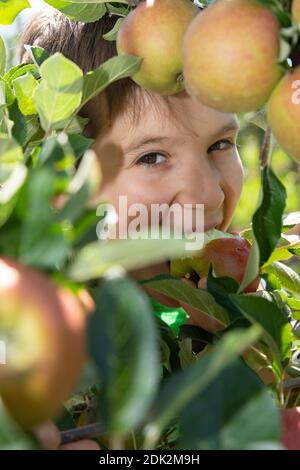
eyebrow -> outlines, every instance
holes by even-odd
[[[131,152],[147,145],[152,144],[166,144],[171,142],[179,144],[184,142],[186,140],[183,138],[172,138],[165,136],[151,136],[143,135],[145,136],[140,136],[132,142],[129,146],[125,148],[125,153]],[[219,128],[217,132],[213,134],[210,138],[212,140],[217,139],[221,135],[225,134],[226,132],[235,131],[239,130],[240,127],[238,121],[232,121]]]

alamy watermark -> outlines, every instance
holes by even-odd
[[[113,205],[108,203],[99,205],[96,213],[101,219],[97,225],[96,233],[98,238],[102,240],[121,239],[131,239],[135,240],[140,239],[185,239],[185,250],[197,250],[202,248],[204,243],[204,204],[186,204],[182,205],[177,203],[170,205],[166,204],[151,204],[150,207],[140,203],[128,204],[128,199],[126,195],[119,195],[118,208]]]

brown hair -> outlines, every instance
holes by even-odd
[[[50,55],[59,52],[77,64],[85,73],[98,67],[112,57],[117,55],[116,42],[106,40],[101,36],[113,28],[118,17],[107,12],[101,19],[92,23],[85,23],[72,20],[59,11],[47,5],[31,17],[20,38],[20,63],[32,63],[30,55],[23,46],[27,44],[39,46],[45,49]],[[157,104],[157,96],[140,87],[130,78],[123,78],[111,84],[103,91],[89,101],[78,114],[89,118],[89,122],[83,134],[95,139],[104,129],[106,125],[111,125],[116,115],[123,112],[129,113],[131,124],[136,123],[143,108],[143,93],[147,94],[153,104]],[[163,101],[167,106],[168,102],[167,97]]]

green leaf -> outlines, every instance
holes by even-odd
[[[31,73],[37,80],[39,77],[39,71],[36,65],[34,64],[20,64],[10,69],[3,77],[4,81],[10,86],[12,85],[12,81],[17,78],[27,73]]]
[[[236,330],[225,335],[211,352],[202,356],[194,363],[184,369],[183,371],[174,373],[172,376],[165,380],[153,406],[148,423],[145,429],[145,440],[143,448],[152,450],[162,433],[172,421],[176,418],[196,399],[198,395],[210,385],[226,367],[232,363],[234,359],[258,339],[263,330],[257,325],[245,330]]]
[[[94,71],[89,72],[84,76],[83,95],[81,105],[81,107],[89,101],[93,97],[103,90],[111,83],[123,78],[132,76],[139,69],[142,59],[136,56],[125,55],[121,56],[115,56],[108,60]]]
[[[297,253],[297,249],[299,249],[300,247],[300,241],[298,240],[292,241],[287,243],[285,239],[285,244],[277,247],[273,252],[267,262],[262,266],[262,270],[264,271],[266,267],[273,263],[277,261],[284,261],[290,259],[293,255]]]
[[[179,256],[186,253],[185,240],[175,239],[157,239],[146,238],[148,234],[145,232],[145,239],[135,240],[130,239],[126,240],[96,241],[85,246],[77,255],[69,271],[69,276],[74,280],[82,281],[97,278],[104,275],[108,270],[114,266],[120,266],[126,270],[131,270],[136,269],[174,257]]]
[[[35,90],[38,86],[38,82],[30,73],[26,73],[26,74],[13,80],[12,83],[18,103],[20,111],[26,116],[29,115],[36,114],[37,110],[33,101],[33,95]]]
[[[5,73],[6,67],[6,50],[5,43],[1,35],[0,36],[0,75],[2,75]]]
[[[19,145],[14,139],[4,136],[0,136],[0,183],[4,183],[5,181],[10,175],[18,163],[23,162],[23,153],[22,149]]]
[[[15,140],[24,148],[29,142],[40,130],[38,115],[25,116],[20,110],[16,99],[9,107],[9,119],[13,122],[12,135]]]
[[[28,53],[31,57],[34,63],[37,67],[41,66],[43,62],[49,58],[50,56],[46,51],[46,50],[41,47],[29,45],[24,45],[25,48]]]
[[[24,183],[27,175],[27,167],[22,164],[17,164],[12,172],[1,188],[0,193],[0,228],[4,225],[9,218],[16,204],[18,196],[18,192]]]
[[[96,21],[105,15],[106,11],[105,3],[109,0],[45,0],[48,4],[59,10],[71,19],[87,23]],[[118,3],[127,3],[127,1],[123,0],[118,0]]]
[[[281,380],[284,367],[286,366],[291,354],[291,346],[293,339],[291,327],[286,315],[283,312],[276,304],[264,298],[252,294],[248,295],[243,295],[231,294],[230,297],[231,301],[235,304],[249,321],[255,324],[259,324],[264,330],[264,338],[269,347],[273,360],[273,370],[279,380]]]
[[[282,286],[284,288],[299,295],[300,295],[300,277],[293,269],[286,265],[279,262],[275,262],[263,268],[263,272],[269,273],[275,275],[279,279]]]
[[[298,212],[293,212],[286,215],[283,219],[283,227],[291,228],[298,224],[300,224],[300,211],[296,211]]]
[[[253,217],[253,231],[259,247],[260,257],[260,267],[267,261],[280,240],[282,224],[282,217],[286,201],[286,190],[280,181],[273,172],[270,167],[266,166],[263,171],[262,176],[262,189],[261,202],[260,206],[255,213]]]
[[[149,299],[132,281],[126,278],[116,278],[111,280],[103,281],[95,293],[96,310],[91,317],[89,325],[89,333],[92,357],[97,364],[103,388],[101,392],[100,408],[101,416],[109,431],[121,434],[125,434],[134,429],[143,419],[157,391],[160,370],[159,359],[159,347],[153,312],[150,307]]]
[[[41,64],[40,71],[42,79],[40,84],[35,90],[33,96],[33,100],[37,108],[41,120],[41,124],[44,130],[48,131],[52,128],[57,129],[61,124],[61,122],[69,118],[73,114],[80,104],[82,96],[83,77],[83,73],[79,67],[60,53],[56,53]]]
[[[196,289],[183,282],[179,279],[169,277],[167,278],[155,279],[150,279],[142,282],[147,287],[155,291],[166,295],[171,298],[181,302],[200,311],[209,317],[218,321],[226,327],[229,323],[229,318],[225,309],[216,303],[215,299],[204,289]]]
[[[30,3],[26,0],[1,0],[0,5],[0,24],[4,25],[8,25],[13,23],[16,17],[20,12],[26,8],[31,8],[31,7]]]
[[[0,450],[35,450],[39,448],[37,444],[33,437],[23,431],[12,419],[4,407],[0,397]]]
[[[244,275],[242,281],[238,290],[238,293],[240,293],[257,277],[259,273],[260,257],[259,247],[257,242],[255,238],[253,239],[250,251]]]
[[[118,33],[119,30],[125,18],[119,18],[116,22],[114,26],[110,31],[105,34],[102,35],[102,36],[105,40],[112,41],[116,41]]]
[[[271,393],[255,373],[244,364],[241,359],[237,359],[225,369],[217,377],[194,401],[184,412],[181,418],[181,437],[179,445],[181,449],[206,450],[240,450],[250,448],[268,448],[271,441],[279,446],[280,430],[280,411],[275,405]]]
[[[54,214],[51,205],[51,201],[54,191],[54,175],[49,168],[44,167],[40,169],[33,171],[27,181],[23,196],[24,204],[24,215],[23,224],[21,228],[21,236],[19,244],[19,257],[25,264],[29,264],[37,267],[57,269],[62,265],[68,255],[69,247],[66,237],[60,225],[54,222]]]

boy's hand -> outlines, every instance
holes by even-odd
[[[34,428],[33,432],[43,448],[46,450],[101,450],[99,445],[93,440],[84,439],[68,444],[60,445],[61,440],[60,433],[58,429],[53,422],[49,421]]]

